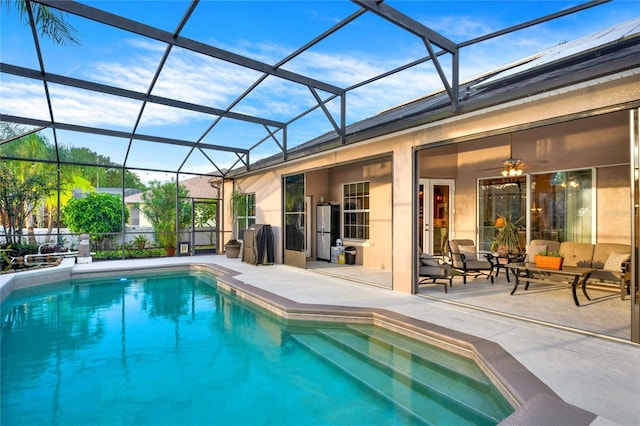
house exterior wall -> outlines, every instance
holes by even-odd
[[[370,182],[370,235],[367,241],[343,239],[343,245],[356,247],[357,252],[356,259],[356,264],[381,269],[391,269],[391,253],[389,249],[391,245],[392,209],[392,164],[391,157],[352,164],[348,164],[329,169],[329,188],[330,200],[341,203],[342,197],[342,188],[344,184],[365,181]]]
[[[255,192],[258,206],[257,221],[275,225],[277,259],[282,259],[281,208],[281,180],[284,175],[309,171],[307,178],[315,176],[325,180],[316,171],[375,157],[391,156],[389,177],[392,185],[381,184],[375,200],[380,209],[386,201],[392,203],[390,211],[381,210],[379,221],[372,221],[372,227],[391,228],[389,236],[391,244],[387,246],[384,231],[375,243],[363,251],[365,266],[387,268],[391,261],[394,291],[413,292],[415,258],[410,238],[415,229],[413,212],[414,148],[442,142],[459,143],[457,155],[453,150],[440,152],[442,160],[436,168],[438,177],[456,178],[455,225],[457,238],[475,238],[477,170],[495,165],[495,158],[508,158],[508,140],[487,136],[492,133],[503,133],[530,128],[522,137],[530,143],[514,141],[515,155],[524,157],[534,152],[537,158],[547,157],[549,170],[591,166],[596,158],[599,164],[620,164],[621,169],[614,168],[600,171],[604,179],[615,182],[623,181],[624,163],[629,163],[629,150],[617,149],[628,142],[628,124],[618,116],[591,117],[579,122],[577,118],[615,110],[624,110],[624,105],[635,105],[640,97],[640,86],[634,73],[630,72],[598,81],[583,83],[557,91],[548,92],[466,114],[462,113],[453,117],[293,161],[245,175],[236,179],[236,185],[246,192]],[[598,195],[608,199],[625,197],[625,189],[603,189]],[[619,209],[598,209],[598,217],[624,212],[622,204]],[[333,177],[328,173],[330,191],[337,191],[338,173]],[[381,243],[388,256],[377,250]],[[356,171],[345,168],[344,176]],[[330,192],[330,198],[338,197],[335,192]],[[455,158],[457,168],[450,167]],[[369,171],[375,174],[375,167]]]
[[[477,182],[478,178],[499,177],[499,169],[485,170],[500,165],[500,160],[511,157],[521,158],[532,165],[525,173],[543,173],[563,170],[595,168],[595,180],[597,187],[597,218],[596,241],[602,242],[629,243],[630,233],[629,205],[630,197],[629,153],[627,111],[620,111],[612,113],[512,133],[512,138],[507,134],[481,138],[458,144],[457,164],[459,172],[456,179],[454,237],[476,240],[477,236],[476,222]],[[421,167],[421,177],[432,177],[429,167]],[[428,162],[431,150],[427,149],[419,155]],[[613,219],[618,222],[613,230],[611,225],[604,225]],[[513,152],[509,153],[509,144],[512,140]]]

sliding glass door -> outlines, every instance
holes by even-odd
[[[306,248],[307,244],[306,239],[305,184],[305,178],[304,174],[299,174],[295,175],[284,177],[284,210],[284,263],[293,266],[306,267]]]

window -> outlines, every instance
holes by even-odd
[[[526,214],[526,194],[527,196],[526,176],[513,178],[481,179],[479,182],[479,229],[478,246],[481,251],[489,251],[496,234],[495,222],[499,215],[503,216],[513,222],[523,218],[519,223],[520,227],[520,244],[524,246],[526,238],[525,220]]]
[[[239,239],[242,240],[243,239],[244,231],[252,225],[256,223],[256,200],[255,193],[246,193],[248,194],[243,194],[243,198],[239,201],[238,218],[238,231]]]
[[[593,180],[593,170],[561,171],[531,175],[514,178],[500,179],[479,179],[479,218],[479,250],[488,251],[496,233],[495,224],[498,215],[502,215],[513,221],[523,218],[528,218],[521,221],[519,234],[521,247],[525,243],[527,230],[524,223],[530,224],[530,240],[539,239],[580,242],[592,242],[594,225],[593,205],[594,201]],[[527,196],[531,200],[527,204]]]
[[[351,183],[343,185],[343,239],[354,239],[365,240],[369,238],[369,209],[370,205],[369,182],[360,182],[356,183]]]
[[[286,176],[284,181],[285,189],[285,207],[284,211],[285,217],[285,249],[289,250],[302,252],[305,251],[305,202],[304,179],[304,174]]]
[[[129,225],[135,226],[139,226],[140,224],[140,209],[138,204],[136,204],[129,207],[130,214],[129,219]]]
[[[586,242],[592,242],[594,217],[593,212],[593,173],[591,169],[585,170],[562,171],[531,176],[531,239],[547,239],[561,241]]]

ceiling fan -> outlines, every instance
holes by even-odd
[[[502,167],[496,167],[485,169],[481,169],[477,171],[500,170],[500,174],[504,177],[516,177],[522,175],[525,168],[529,166],[529,164],[525,164],[520,158],[514,158],[512,152],[512,135],[510,135],[510,145],[509,143],[510,154],[509,158],[502,160]],[[536,161],[536,163],[541,163],[547,161],[542,160],[540,161]]]
[[[523,172],[525,165],[521,160],[522,159],[516,158],[511,157],[502,161],[504,167],[501,172],[501,175],[505,177],[511,177],[520,176]]]

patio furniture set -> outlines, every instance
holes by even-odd
[[[511,295],[515,293],[521,282],[525,282],[524,291],[529,289],[530,283],[553,284],[566,284],[570,286],[575,306],[581,306],[576,294],[579,284],[586,299],[591,300],[587,292],[587,285],[619,286],[621,299],[624,300],[629,291],[630,277],[629,271],[630,245],[611,243],[597,243],[561,242],[549,240],[532,240],[525,252],[503,256],[499,256],[489,253],[484,254],[478,253],[474,242],[469,239],[449,240],[446,246],[447,254],[441,258],[419,253],[419,284],[435,283],[444,284],[445,294],[448,290],[447,282],[452,289],[454,276],[462,276],[465,286],[468,276],[476,277],[484,276],[493,283],[502,268],[509,283],[511,273],[515,280]],[[561,269],[552,269],[534,264],[534,255],[544,250],[560,252],[565,257]]]

